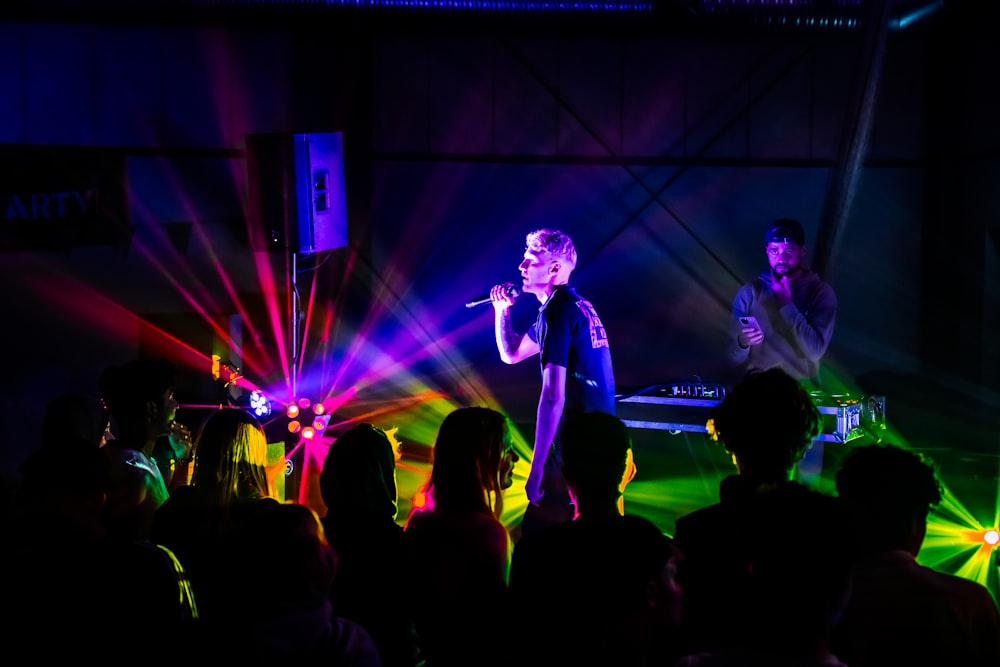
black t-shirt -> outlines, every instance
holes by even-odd
[[[558,286],[539,311],[535,326],[528,334],[540,345],[540,366],[550,363],[567,368],[566,396],[563,414],[600,411],[615,415],[615,384],[608,335],[592,304],[580,296],[570,285]]]

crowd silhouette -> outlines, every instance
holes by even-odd
[[[504,491],[513,484],[513,466],[517,459],[507,418],[499,412],[485,407],[458,408],[444,418],[436,437],[426,505],[409,516],[404,533],[407,563],[417,574],[408,580],[416,630],[421,642],[424,662],[428,667],[470,665],[499,665],[512,659],[511,647],[496,644],[496,634],[509,620],[507,590],[513,539],[500,521]]]
[[[754,500],[761,492],[795,484],[796,466],[820,429],[820,416],[809,395],[796,380],[779,368],[751,374],[729,392],[711,414],[713,432],[732,457],[737,472],[720,481],[718,502],[679,517],[676,521],[674,539],[684,558],[677,577],[683,589],[681,633],[684,651],[693,652],[741,644],[750,630],[745,620],[755,612],[756,603],[749,594],[748,550],[755,529],[751,525],[755,510]]]
[[[420,649],[405,589],[399,585],[397,574],[406,558],[403,528],[397,521],[398,510],[395,465],[401,454],[401,446],[393,435],[367,422],[350,427],[332,443],[325,458],[319,479],[320,491],[327,512],[322,519],[329,540],[340,560],[339,575],[333,583],[331,598],[338,613],[359,623],[369,631],[378,648],[383,667],[411,667],[420,661]]]
[[[797,466],[822,426],[817,408],[799,382],[779,369],[750,373],[711,412],[711,433],[733,458],[735,473],[721,481],[716,502],[678,517],[672,536],[623,502],[627,484],[636,474],[630,431],[619,418],[603,411],[569,415],[561,425],[562,469],[575,517],[525,534],[502,522],[505,496],[510,493],[519,461],[509,418],[489,407],[456,407],[438,423],[423,506],[400,518],[395,469],[403,451],[394,431],[366,422],[349,424],[332,438],[318,479],[325,513],[283,498],[268,474],[265,426],[247,410],[229,405],[211,409],[192,434],[176,425],[175,372],[170,361],[135,361],[107,369],[95,384],[95,395],[56,394],[47,407],[36,445],[3,498],[5,588],[12,612],[2,626],[8,643],[34,637],[32,660],[169,661],[221,658],[242,662],[289,659],[296,664],[401,667],[600,665],[622,667],[957,665],[1000,665],[1000,613],[991,591],[976,582],[917,563],[930,514],[943,497],[934,463],[899,445],[878,443],[853,446],[837,465],[834,492],[818,490],[797,475]]]

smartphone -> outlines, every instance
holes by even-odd
[[[738,318],[739,323],[744,327],[752,327],[759,330],[761,329],[759,324],[754,316],[747,316]]]

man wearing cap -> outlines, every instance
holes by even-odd
[[[803,264],[805,252],[804,235],[801,224],[794,219],[782,218],[769,225],[765,237],[765,250],[770,268],[742,287],[734,299],[732,310],[733,328],[736,334],[730,349],[730,359],[745,372],[779,367],[800,381],[819,385],[819,365],[833,335],[837,304],[833,288]]]

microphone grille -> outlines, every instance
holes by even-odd
[[[510,285],[507,290],[507,294],[511,297],[514,298],[519,297],[520,293],[516,286]]]

